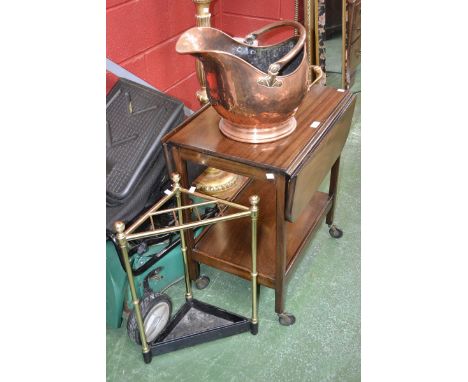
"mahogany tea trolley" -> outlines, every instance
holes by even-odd
[[[256,144],[238,142],[223,136],[218,127],[220,116],[208,104],[163,138],[165,154],[169,169],[181,173],[181,186],[188,189],[187,161],[215,168],[248,177],[244,187],[233,195],[232,200],[243,205],[248,204],[248,197],[254,194],[259,196],[263,206],[258,217],[258,283],[275,290],[275,310],[282,325],[292,325],[295,321],[294,315],[285,312],[285,286],[287,278],[303,249],[324,218],[329,226],[331,236],[337,238],[343,234],[333,223],[336,200],[340,155],[348,136],[355,105],[355,96],[348,91],[321,86],[313,86],[306,95],[296,114],[297,126],[292,134],[276,142]],[[232,221],[226,221],[208,228],[194,240],[191,232],[187,236],[187,253],[191,280],[196,280],[200,277],[199,262],[251,281],[250,263],[251,237],[249,226]],[[321,183],[330,171],[329,193],[317,191]]]

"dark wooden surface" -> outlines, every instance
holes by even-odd
[[[296,115],[298,126],[290,136],[273,143],[261,144],[249,144],[234,141],[225,137],[218,129],[219,115],[208,105],[163,138],[164,151],[175,160],[175,169],[181,173],[181,185],[189,188],[185,162],[189,161],[246,176],[252,179],[234,200],[238,203],[249,206],[248,196],[256,194],[260,197],[260,211],[258,229],[258,262],[259,283],[275,289],[275,311],[282,314],[285,310],[286,279],[300,255],[303,247],[328,213],[328,220],[333,220],[332,208],[335,201],[339,162],[336,162],[348,134],[354,107],[354,96],[349,92],[342,92],[333,88],[314,86],[304,99]],[[221,222],[205,230],[187,249],[190,266],[190,276],[192,280],[199,276],[199,262],[250,280],[251,262],[251,235],[250,222],[247,218],[245,222],[233,221]],[[330,194],[314,191],[332,166]],[[315,121],[321,122],[316,129],[309,126]],[[267,173],[272,173],[274,179],[266,180]],[[296,217],[287,221],[292,210]]]
[[[227,138],[219,131],[218,125],[220,117],[212,107],[205,109],[181,128],[165,136],[164,141],[180,147],[186,148],[220,158],[266,169],[266,170],[283,172],[288,175],[292,175],[301,164],[305,155],[320,141],[323,132],[333,124],[339,106],[350,102],[352,94],[345,92],[339,92],[334,88],[319,86],[314,86],[304,99],[296,115],[297,122],[297,129],[289,136],[273,143],[254,144],[238,142]],[[316,129],[310,128],[311,121],[320,121],[321,125]]]
[[[250,222],[247,218],[241,222],[236,220],[219,223],[212,226],[197,239],[193,253],[193,258],[203,263],[250,280],[251,258],[251,229]],[[258,263],[259,283],[271,288],[275,287],[277,277],[276,272],[277,245],[275,188],[270,182],[256,180],[246,187],[235,202],[249,206],[248,197],[255,194],[260,196],[260,208],[258,228]],[[332,205],[327,193],[317,192],[302,215],[295,223],[283,222],[285,226],[285,239],[283,243],[286,249],[286,256],[284,264],[284,276],[291,269],[302,247],[307,241],[308,236],[321,221]]]
[[[293,222],[300,215],[310,199],[320,185],[332,166],[340,155],[348,136],[355,105],[355,96],[348,107],[341,109],[340,116],[336,119],[331,128],[324,130],[318,146],[305,155],[302,163],[295,175],[291,177],[287,190],[287,198],[285,215],[288,220]]]

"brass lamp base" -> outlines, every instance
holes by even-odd
[[[230,190],[236,188],[238,181],[239,183],[240,178],[238,175],[220,170],[212,167],[208,167],[194,182],[197,188],[197,191],[210,195],[219,195],[229,193]]]
[[[235,193],[239,186],[244,183],[238,175],[226,172],[210,167],[208,167],[194,182],[198,190],[202,193],[209,195],[215,195],[221,198],[228,198],[229,195]],[[210,4],[212,0],[192,0],[196,7],[196,25],[200,27],[208,27],[211,25],[210,21],[211,17],[210,8]],[[200,83],[201,87],[196,93],[196,96],[199,102],[203,105],[209,102],[206,87],[206,79],[201,62],[197,59],[196,68],[197,77]]]

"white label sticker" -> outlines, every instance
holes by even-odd
[[[337,89],[338,92],[345,92],[345,89]]]
[[[322,122],[316,121],[315,121],[309,126],[312,128],[317,128],[320,124]]]
[[[273,173],[267,173],[266,176],[267,179],[274,179],[275,177]]]
[[[196,187],[195,186],[191,186],[189,190],[190,193],[193,193],[195,191]]]
[[[163,192],[167,195],[170,195],[171,193],[171,191],[167,189]]]

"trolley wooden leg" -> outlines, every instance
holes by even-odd
[[[187,254],[188,262],[189,275],[191,280],[197,280],[200,276],[200,267],[199,263],[193,260],[192,253],[192,249],[194,245],[194,234],[192,229],[186,231]],[[172,152],[176,168],[176,171],[180,174],[181,178],[180,183],[183,188],[189,189],[190,187],[188,176],[187,165],[186,161],[182,160],[179,150],[177,148],[173,148]],[[189,204],[188,196],[185,194],[181,194],[182,202],[185,206]],[[189,210],[185,209],[183,218],[186,222],[190,221]]]
[[[163,143],[163,150],[166,166],[167,172],[170,180],[170,178],[172,173],[176,172],[174,168],[174,164],[172,158],[170,154],[170,149],[167,143]]]
[[[326,221],[327,225],[333,225],[335,207],[337,199],[337,195],[338,181],[340,161],[340,157],[339,156],[333,165],[331,169],[330,178],[329,191],[329,195],[332,199],[332,204],[331,208],[326,217]]]
[[[286,236],[285,207],[285,191],[286,183],[284,175],[275,174],[276,176],[276,181],[275,185],[276,189],[276,263],[275,286],[275,310],[278,315],[280,324],[288,326],[294,324],[295,320],[294,316],[285,312],[285,306],[286,282],[285,278],[286,264]]]
[[[276,263],[275,286],[275,311],[280,314],[284,312],[284,278],[286,263],[285,223],[284,219],[285,187],[285,180],[283,176],[276,174],[276,180],[275,184],[276,192]]]
[[[331,169],[330,178],[329,194],[332,199],[332,204],[329,212],[326,217],[326,222],[329,226],[329,234],[334,238],[338,239],[343,236],[343,231],[335,226],[333,223],[334,219],[334,213],[336,205],[337,199],[338,180],[339,172],[340,158],[339,156],[334,164]]]

